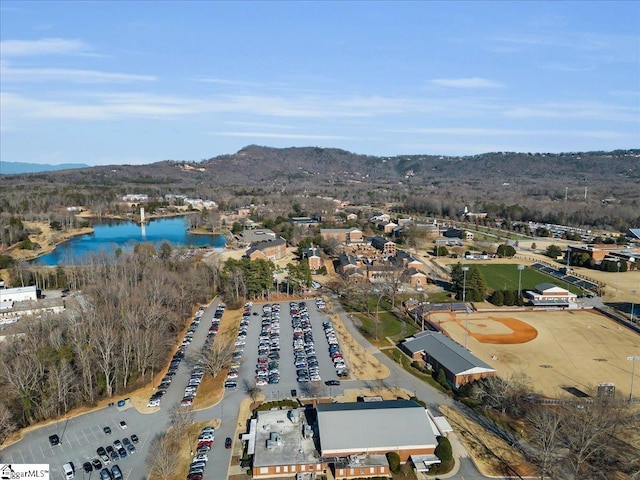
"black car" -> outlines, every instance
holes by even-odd
[[[82,467],[83,467],[84,472],[89,473],[93,471],[93,467],[91,463],[89,462],[85,462]]]
[[[99,470],[102,468],[102,463],[99,458],[94,458],[91,462],[92,465],[94,470],[98,471]]]
[[[96,451],[100,458],[103,462],[108,463],[110,462],[110,459],[108,454],[104,447],[100,446],[102,447],[98,447],[98,448]]]
[[[106,435],[111,435],[112,431],[110,427],[109,426],[105,426],[103,429],[103,430]]]
[[[232,439],[229,437],[228,436],[225,440],[225,447],[226,449],[230,449],[232,445]]]
[[[296,389],[292,389],[291,391],[291,395],[292,397],[296,397],[297,395],[297,391]]]
[[[342,383],[338,380],[329,380],[324,383],[328,386],[338,386]]]
[[[110,457],[112,461],[117,461],[119,458],[118,452],[111,446],[110,445],[106,447],[106,450]]]
[[[54,435],[49,436],[49,441],[52,447],[60,444],[60,440],[58,435],[56,434],[52,434]]]
[[[135,444],[137,444],[139,441],[139,439],[137,435],[136,434],[132,434],[131,437],[131,441]]]

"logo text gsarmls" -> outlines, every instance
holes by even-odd
[[[14,479],[23,479],[30,478],[41,479],[48,478],[49,470],[27,470],[25,471],[20,471],[12,472],[9,478],[13,480]]]

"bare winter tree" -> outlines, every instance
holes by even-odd
[[[169,414],[172,430],[172,434],[177,438],[181,438],[186,435],[188,427],[194,422],[195,416],[191,407],[182,407],[179,403],[170,408]]]
[[[612,440],[616,432],[624,423],[629,412],[625,404],[613,404],[599,399],[592,403],[580,404],[578,408],[572,407],[566,410],[561,427],[561,432],[563,439],[569,450],[567,461],[571,467],[574,479],[591,478],[597,478],[595,474],[598,469],[602,469],[600,478],[606,477],[606,472],[609,467],[602,459],[612,454],[611,447]]]
[[[17,429],[17,425],[13,419],[10,411],[4,403],[0,403],[0,444],[1,446],[8,437]]]
[[[509,413],[515,416],[519,416],[522,411],[522,398],[531,391],[531,380],[525,373],[519,373],[515,374],[510,374],[504,377],[494,376],[485,378],[481,381],[475,383],[471,396],[486,406],[501,411],[501,413]]]
[[[532,459],[535,464],[539,468],[540,476],[542,480],[552,475],[554,465],[559,459],[558,450],[561,445],[561,436],[562,416],[557,406],[535,405],[527,412],[526,418],[530,427],[529,432],[530,440],[537,448],[533,455]]]
[[[179,440],[168,434],[153,439],[149,447],[149,451],[146,459],[146,463],[150,478],[161,480],[168,480],[176,476],[178,472],[180,461],[179,453],[180,447]]]
[[[200,365],[205,372],[210,374],[212,377],[216,377],[221,371],[229,367],[233,357],[233,353],[235,349],[234,341],[231,337],[225,338],[218,336],[209,349],[204,347],[195,353],[189,360],[190,363]]]

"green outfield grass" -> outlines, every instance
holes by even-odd
[[[518,290],[518,284],[519,272],[517,268],[518,263],[512,264],[477,264],[477,266],[484,277],[488,287],[491,291],[498,290]],[[543,283],[551,283],[557,286],[568,290],[573,293],[578,294],[582,293],[579,288],[561,281],[555,278],[528,267],[522,271],[522,290],[533,290],[536,285]]]

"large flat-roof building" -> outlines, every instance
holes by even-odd
[[[422,359],[437,371],[442,368],[450,384],[455,388],[484,377],[495,375],[497,370],[488,365],[452,339],[440,332],[424,331],[406,339],[400,344],[400,348],[412,358],[418,360]]]
[[[253,478],[290,477],[301,474],[326,474],[329,469],[336,480],[372,477],[391,477],[387,453],[396,452],[404,463],[412,456],[433,456],[437,443],[437,436],[445,433],[436,425],[436,421],[423,406],[409,400],[390,400],[384,401],[318,404],[316,408],[304,408],[258,412],[257,417],[251,421],[250,433],[243,435],[243,440],[247,441],[247,452],[253,455]]]
[[[319,404],[317,408],[318,427],[322,457],[346,457],[352,455],[398,453],[403,463],[413,454],[429,454],[434,452],[437,445],[436,435],[430,425],[426,408],[410,400],[388,400],[390,401]]]
[[[33,301],[37,300],[37,288],[34,284],[33,286],[10,288],[0,288],[0,310],[12,308],[14,302]]]

